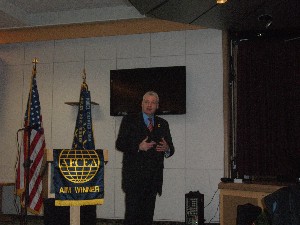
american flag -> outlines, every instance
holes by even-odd
[[[43,160],[45,144],[44,131],[42,125],[41,106],[40,108],[39,96],[37,88],[36,77],[36,67],[34,66],[32,74],[32,78],[25,116],[24,121],[23,136],[23,140],[19,155],[16,180],[16,184],[17,194],[20,196],[22,208],[23,207],[27,206],[27,210],[35,214],[39,214],[42,208],[43,201],[42,196],[42,178],[40,175]],[[30,163],[28,163],[28,150],[29,148]],[[29,170],[29,177],[28,182],[27,179],[27,170]],[[25,198],[26,192],[27,190],[29,197]],[[26,163],[31,166],[26,168]],[[30,140],[30,143],[27,142]],[[25,189],[28,187],[28,190]],[[27,186],[27,182],[29,185]]]

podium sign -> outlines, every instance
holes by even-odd
[[[55,206],[73,206],[94,205],[103,204],[104,200],[104,161],[103,150],[93,150],[63,149],[53,149],[54,162],[54,176],[55,198]]]

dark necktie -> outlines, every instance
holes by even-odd
[[[153,125],[152,118],[148,118],[149,122],[148,128],[150,132],[153,130]]]

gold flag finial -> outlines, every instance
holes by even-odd
[[[33,72],[31,73],[36,74],[36,66],[38,62],[37,58],[36,57],[32,60],[33,66]]]
[[[35,68],[37,63],[38,63],[38,59],[35,57],[32,61],[32,63],[34,63]]]

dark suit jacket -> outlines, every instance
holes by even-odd
[[[144,122],[143,113],[138,114],[125,116],[122,121],[116,143],[116,148],[124,153],[123,158],[122,187],[125,192],[131,191],[135,192],[146,188],[151,187],[151,191],[161,194],[162,190],[163,177],[164,159],[165,155],[164,152],[158,152],[153,148],[146,151],[139,151],[139,144],[148,136],[148,141],[154,141],[158,143],[164,137],[170,148],[170,153],[169,157],[173,155],[175,150],[173,144],[168,122],[160,117],[155,116],[155,122],[153,131],[150,132]]]

